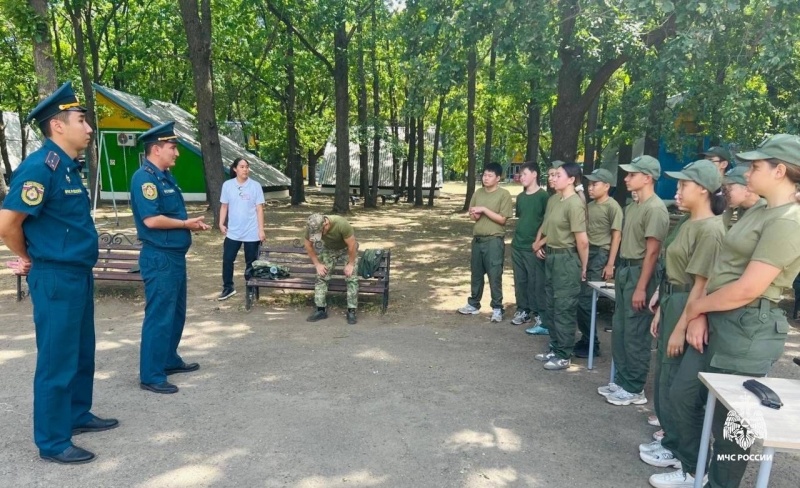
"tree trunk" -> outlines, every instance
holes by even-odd
[[[477,69],[477,54],[475,44],[471,44],[467,56],[467,103],[467,119],[466,123],[467,135],[467,155],[468,159],[467,178],[467,191],[464,205],[462,210],[467,212],[472,197],[475,191],[476,181],[475,128],[476,77]]]
[[[432,163],[432,168],[430,186],[428,198],[428,206],[434,206],[435,191],[438,180],[438,148],[445,102],[446,92],[440,95],[435,125],[432,155],[431,157]]]
[[[417,169],[415,183],[415,190],[414,207],[423,206],[423,187],[424,165],[424,151],[426,130],[425,130],[423,117],[419,117],[417,124]]]
[[[395,95],[395,83],[392,71],[392,61],[386,63],[389,78],[390,114],[390,122],[393,139],[391,146],[392,162],[392,175],[393,193],[398,194],[400,190],[399,161],[397,156],[395,147],[399,142],[399,123],[397,115],[397,103]]]
[[[299,150],[298,135],[296,124],[296,90],[294,56],[294,51],[293,47],[294,37],[292,29],[287,27],[286,31],[287,37],[287,47],[285,65],[287,78],[286,95],[285,101],[286,105],[287,138],[288,154],[288,163],[290,171],[291,189],[291,205],[296,206],[305,201],[304,192],[304,184]]]
[[[377,202],[379,189],[379,184],[382,162],[380,156],[380,150],[382,130],[380,119],[380,105],[379,78],[377,58],[377,49],[375,38],[377,35],[377,0],[374,0],[372,8],[372,25],[371,50],[373,105],[373,164],[371,188],[369,202],[369,206],[373,208],[377,206]]]
[[[52,51],[52,44],[51,35],[48,26],[48,0],[29,0],[29,4],[36,15],[36,25],[35,29],[36,33],[33,40],[33,52],[34,70],[37,81],[38,99],[42,100],[48,96],[58,88],[57,77]]]
[[[492,162],[493,125],[494,99],[494,87],[496,79],[496,38],[493,38],[490,51],[489,80],[486,120],[484,152],[484,167]]]
[[[596,136],[599,107],[599,97],[592,104],[587,114],[586,129],[584,135],[584,155],[583,174],[585,175],[589,174],[594,170],[595,154],[596,147],[594,143]]]
[[[215,112],[215,100],[213,86],[213,72],[211,58],[212,23],[211,10],[211,0],[201,0],[198,11],[198,0],[179,0],[182,21],[185,29],[189,48],[188,52],[192,67],[193,82],[198,112],[197,118],[203,161],[207,199],[213,214],[213,226],[217,227],[219,218],[221,186],[224,181],[224,176],[220,142]]]
[[[93,131],[90,137],[90,142],[85,151],[85,164],[88,164],[88,176],[90,199],[94,202],[98,196],[96,190],[96,186],[98,158],[96,142],[97,138],[96,115],[94,95],[91,82],[95,80],[89,72],[89,68],[87,64],[86,45],[83,28],[82,13],[71,0],[65,0],[64,5],[70,18],[75,38],[76,56],[80,73],[87,112],[86,121]],[[99,57],[98,52],[92,51],[91,55],[92,59]]]
[[[333,213],[344,214],[349,212],[350,171],[349,128],[349,68],[347,52],[348,42],[343,6],[338,9],[334,37],[334,75],[335,97],[336,182]]]
[[[416,137],[417,133],[416,126],[417,119],[414,117],[410,117],[410,127],[407,136],[408,148],[407,165],[406,194],[406,201],[413,204],[414,192],[414,174],[416,151]]]
[[[652,88],[652,97],[649,104],[647,128],[645,136],[644,153],[653,157],[658,158],[659,146],[659,141],[661,133],[662,121],[662,115],[666,107],[667,94],[666,93],[666,72],[657,70],[655,83]]]
[[[309,186],[317,186],[316,175],[316,168],[319,159],[324,152],[324,146],[315,152],[312,148],[308,150],[308,160],[309,182]]]
[[[6,134],[5,135],[6,125],[3,116],[2,111],[0,111],[0,158],[2,159],[2,163],[5,170],[5,177],[10,178],[12,173],[10,162],[10,158],[8,152]],[[7,195],[7,188],[4,176],[0,177],[0,206]]]
[[[629,195],[624,179],[627,173],[618,167],[617,172],[617,184],[614,199],[624,208],[627,204],[627,199]],[[628,141],[627,141],[619,145],[618,165],[625,164],[630,164],[632,160],[632,144]]]
[[[530,89],[530,97],[527,106],[527,114],[526,127],[527,131],[526,138],[526,150],[525,161],[537,164],[539,155],[539,143],[541,123],[541,105],[537,98],[536,93],[537,87],[536,80],[532,79],[529,81]]]
[[[358,125],[359,161],[359,192],[364,202],[364,206],[367,207],[369,178],[368,153],[367,138],[368,140],[367,125],[368,110],[367,101],[367,94],[366,77],[364,61],[364,40],[362,26],[360,21],[356,27],[359,38],[357,57],[357,69],[358,91],[357,111]]]

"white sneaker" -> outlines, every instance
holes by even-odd
[[[675,458],[674,453],[667,449],[662,447],[661,449],[648,452],[640,452],[639,456],[642,461],[652,466],[659,467],[668,467],[681,468],[681,462]]]
[[[647,400],[643,392],[637,393],[632,393],[628,392],[622,388],[619,388],[619,390],[611,394],[606,397],[608,403],[615,405],[621,406],[633,404],[638,405],[646,404]]]
[[[658,450],[662,448],[661,442],[661,440],[653,441],[648,443],[644,443],[639,445],[639,452],[652,452]]]
[[[648,418],[647,423],[652,426],[661,427],[660,421],[656,415],[650,415]]]
[[[654,474],[649,479],[649,483],[656,488],[693,487],[696,479],[690,474],[686,473],[681,469],[671,472]],[[704,476],[703,484],[707,483],[707,476]]]
[[[532,327],[534,327],[538,326],[543,327],[543,324],[539,315],[535,314],[531,316],[532,320]]]
[[[561,359],[554,356],[550,358],[547,362],[544,363],[543,367],[547,370],[561,370],[569,368],[570,364],[570,359]]]
[[[495,322],[497,323],[502,322],[503,318],[503,313],[502,309],[498,308],[493,309],[493,310],[490,322]]]
[[[527,323],[531,321],[531,317],[529,313],[528,313],[523,310],[517,310],[514,316],[511,321],[511,325],[521,325]]]
[[[653,433],[653,436],[654,440],[659,441],[659,442],[664,438],[665,434],[663,429],[662,429]]]
[[[539,361],[546,362],[550,360],[551,359],[556,357],[554,352],[550,351],[549,351],[535,355],[535,359]]]
[[[602,386],[597,389],[598,394],[603,395],[601,396],[607,397],[621,389],[619,386],[612,382],[607,385]]]
[[[458,313],[465,315],[475,315],[479,313],[479,309],[469,304],[466,305],[458,309]]]

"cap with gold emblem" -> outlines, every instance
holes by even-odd
[[[30,113],[26,119],[26,123],[35,120],[40,125],[55,115],[63,111],[76,111],[85,113],[87,109],[81,106],[73,90],[71,82],[66,82],[59,88],[49,96],[38,104]]]
[[[152,128],[149,130],[141,134],[138,138],[138,143],[145,145],[158,142],[173,142],[177,143],[178,136],[174,133],[174,121],[171,121]]]

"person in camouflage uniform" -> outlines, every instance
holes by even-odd
[[[308,255],[316,269],[317,274],[315,285],[315,304],[318,309],[307,318],[310,323],[327,318],[326,299],[330,277],[338,261],[346,261],[344,272],[347,291],[347,320],[349,324],[357,323],[356,312],[358,299],[357,252],[357,244],[352,226],[347,220],[339,216],[327,216],[316,213],[309,216],[307,220],[307,227],[304,237],[304,246]]]

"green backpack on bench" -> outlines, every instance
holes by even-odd
[[[273,263],[267,260],[256,260],[246,272],[246,279],[255,278],[270,279],[275,280],[290,277],[290,270],[288,266]]]
[[[364,252],[358,264],[357,274],[363,278],[367,279],[372,278],[379,268],[385,251],[381,249],[366,249]]]

